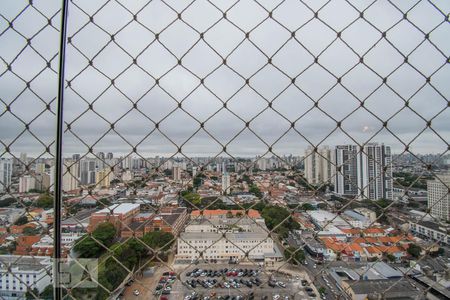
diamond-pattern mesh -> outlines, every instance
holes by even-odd
[[[248,299],[268,297],[347,299],[364,293],[372,300],[400,295],[423,300],[428,293],[448,295],[442,288],[448,280],[449,181],[445,175],[449,166],[449,20],[450,5],[446,1],[342,0],[131,1],[115,0],[89,1],[71,0],[69,4],[64,101],[62,211],[52,212],[53,201],[55,110],[57,103],[57,63],[60,28],[60,2],[36,1],[5,1],[0,10],[0,100],[4,108],[1,113],[0,195],[4,212],[0,263],[2,267],[1,298],[43,299],[52,294],[50,267],[32,282],[8,265],[37,264],[53,254],[53,217],[62,217],[62,239],[55,244],[63,248],[63,256],[77,261],[81,258],[98,258],[96,289],[82,287],[89,277],[63,289],[64,299],[146,298],[195,299],[192,293],[217,299],[232,295]],[[444,234],[433,239],[417,225],[431,223],[444,229]],[[394,274],[389,280],[379,274],[382,267]],[[198,278],[192,275],[195,268],[208,270]],[[355,166],[368,167],[365,178]],[[213,216],[220,209],[224,210],[221,217]]]

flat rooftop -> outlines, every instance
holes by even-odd
[[[13,255],[0,255],[0,270],[6,270],[9,265],[14,273],[14,269],[21,271],[37,271],[41,270],[45,268],[52,268],[51,258],[49,257],[25,256]]]
[[[140,207],[140,204],[130,203],[121,203],[119,204],[114,204],[95,213],[96,214],[125,214],[131,211]]]

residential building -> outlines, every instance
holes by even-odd
[[[174,166],[172,170],[173,172],[173,180],[176,181],[181,181],[181,177],[182,171],[181,167],[177,166]]]
[[[435,180],[427,181],[428,201],[428,207],[432,216],[442,221],[450,221],[450,173],[445,175],[439,175]]]
[[[367,208],[361,207],[362,208],[357,208],[353,209],[355,212],[369,219],[369,220],[371,224],[377,220],[377,217],[376,212]]]
[[[440,224],[433,221],[424,221],[412,222],[412,220],[409,224],[411,233],[415,236],[433,241],[443,245],[450,245],[450,225],[446,224]]]
[[[110,183],[113,176],[113,173],[108,169],[103,169],[97,172],[96,173],[96,186],[97,188],[108,187],[110,186]]]
[[[28,289],[36,289],[40,294],[47,286],[52,284],[52,279],[51,275],[52,269],[51,257],[43,257],[20,255],[0,255],[0,295],[1,299],[9,300],[16,299],[22,299],[25,295]]]
[[[133,179],[133,173],[129,170],[127,170],[122,173],[122,181],[127,182],[134,180]]]
[[[335,159],[336,163],[335,165],[336,171],[334,172],[335,180],[334,191],[338,194],[346,196],[354,196],[358,195],[358,189],[357,180],[358,176],[357,167],[357,156],[358,150],[356,145],[341,145],[335,147]]]
[[[225,195],[230,193],[230,185],[231,185],[230,181],[230,177],[229,173],[225,172],[222,175],[222,194],[226,194]]]
[[[36,179],[34,176],[30,175],[24,175],[19,178],[19,193],[26,193],[30,191],[31,190],[36,188]]]
[[[8,189],[11,184],[12,170],[12,159],[0,158],[0,193],[4,192]]]
[[[335,152],[336,162],[335,193],[346,196],[357,196],[361,199],[366,199],[375,200],[383,198],[393,200],[393,185],[392,170],[391,151],[390,147],[383,144],[373,143],[368,143],[359,151],[357,145],[346,145],[336,146]]]
[[[79,161],[79,170],[77,170],[77,173],[73,173],[75,176],[75,174],[79,174],[80,185],[86,185],[95,184],[96,159],[86,158],[84,158]]]
[[[45,173],[46,169],[46,164],[44,163],[36,163],[35,167],[35,171],[38,175],[39,174]]]
[[[45,173],[39,173],[34,175],[35,179],[36,179],[35,183],[35,187],[37,190],[44,191],[49,189],[50,187],[51,181],[51,177],[49,174]]]
[[[334,180],[332,168],[335,159],[334,156],[334,152],[330,150],[328,146],[319,147],[316,152],[313,147],[309,146],[305,152],[305,158],[304,162],[305,166],[305,177],[307,181],[311,184],[316,185],[324,183],[329,183],[333,184]]]
[[[392,165],[391,151],[390,147],[383,144],[373,143],[364,145],[363,151],[358,153],[357,160],[357,173],[359,197],[365,199],[375,200],[384,198],[385,199],[393,200],[393,188]]]
[[[70,191],[75,190],[79,188],[79,181],[77,175],[79,171],[79,164],[77,163],[73,163],[69,161],[65,161],[63,165],[62,171],[63,177],[63,191]]]

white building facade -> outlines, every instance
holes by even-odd
[[[177,240],[178,245],[176,259],[179,260],[194,261],[199,258],[220,260],[224,261],[250,259],[254,261],[265,262],[272,261],[283,258],[273,240],[268,236],[267,229],[263,219],[257,219],[254,221],[247,218],[239,219],[240,218],[209,219],[207,220],[201,219],[191,221]]]
[[[32,290],[36,288],[40,294],[47,286],[52,284],[51,272],[52,268],[51,257],[39,257],[7,255],[0,255],[0,298],[7,300],[18,299],[23,298],[27,291],[28,287]],[[7,271],[9,267],[11,271]]]
[[[308,183],[316,185],[316,184],[329,183],[334,184],[333,168],[332,167],[335,160],[334,155],[334,151],[331,151],[329,147],[325,146],[318,148],[316,152],[310,145],[305,152],[305,177]]]
[[[432,216],[442,221],[450,221],[450,195],[449,191],[450,185],[450,175],[441,175],[435,180],[427,182],[428,207],[430,210]]]

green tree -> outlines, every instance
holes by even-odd
[[[260,190],[256,185],[252,184],[249,188],[249,192],[253,194],[259,198],[262,198],[263,196],[262,192]]]
[[[407,250],[408,253],[415,258],[418,258],[420,256],[422,249],[421,247],[415,244],[410,244]]]
[[[169,249],[171,244],[174,242],[174,237],[171,233],[160,231],[153,231],[155,232],[150,232],[145,234],[142,239],[146,245],[147,245],[154,250],[160,250],[165,251]]]
[[[188,204],[198,206],[201,204],[201,199],[200,195],[196,193],[188,192],[184,193],[182,192],[181,196],[183,197],[185,201],[187,201]]]
[[[389,206],[392,202],[391,200],[385,199],[380,199],[376,201],[378,205],[382,208],[385,208]]]
[[[116,178],[110,181],[110,183],[111,185],[115,185],[121,182],[120,181],[120,180]]]
[[[103,208],[111,205],[111,201],[107,198],[104,197],[98,200],[96,206],[97,204],[97,207]]]
[[[40,230],[37,228],[29,227],[25,227],[23,230],[23,234],[26,235],[36,235],[40,233]]]
[[[116,235],[116,230],[113,224],[106,222],[98,225],[96,229],[92,232],[92,237],[88,236],[88,237],[85,236],[81,237],[79,241],[74,248],[81,258],[91,258],[98,257],[105,251],[104,247],[110,247]]]
[[[318,290],[319,294],[323,295],[324,294],[328,293],[327,292],[325,287],[321,286]]]
[[[284,255],[285,259],[289,261],[291,263],[297,265],[297,264],[301,264],[305,259],[305,255],[303,250],[298,248],[292,247],[293,246],[289,247],[284,251]]]
[[[131,269],[138,264],[138,263],[147,252],[147,249],[143,243],[135,238],[133,238],[122,244],[117,245],[114,249],[114,257],[121,262],[128,268]]]
[[[283,238],[287,237],[290,230],[300,229],[300,225],[291,218],[290,213],[287,209],[283,207],[273,206],[266,206],[262,211],[261,215],[265,220],[267,227],[271,230],[276,227],[275,231]]]
[[[15,225],[23,225],[28,223],[28,219],[26,215],[23,215],[19,217],[14,224]]]
[[[36,206],[41,208],[48,209],[53,207],[53,198],[51,195],[47,194],[44,194],[40,195],[35,204]]]
[[[313,204],[312,206],[310,203],[305,203],[303,204],[302,204],[301,208],[303,211],[314,210]]]
[[[49,300],[53,299],[53,287],[52,285],[48,285],[42,292],[39,296],[43,299],[45,300]]]
[[[386,255],[387,259],[391,262],[394,262],[396,260],[395,256],[389,253]]]
[[[37,288],[33,288],[35,289],[29,290],[27,291],[25,295],[25,298],[28,300],[28,299],[32,300],[36,299],[36,296],[39,296],[39,290],[38,292]]]
[[[197,175],[193,180],[193,184],[194,188],[198,188],[202,183],[202,178]]]
[[[12,204],[17,203],[17,199],[10,197],[2,200],[0,200],[0,207],[7,207],[11,205]]]

